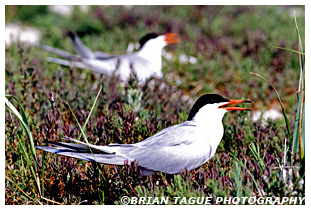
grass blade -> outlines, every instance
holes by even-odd
[[[22,150],[22,153],[26,161],[26,163],[28,167],[29,168],[35,183],[35,185],[40,195],[41,195],[41,191],[39,179],[37,174],[34,170],[32,166],[31,161],[28,155],[27,156],[27,152],[26,149],[21,141],[22,140],[18,137],[19,142]],[[24,177],[28,177],[27,175]],[[36,194],[34,190],[33,192]]]
[[[295,17],[295,23],[298,40],[299,43],[298,48],[299,52],[303,52],[299,54],[299,60],[300,72],[299,85],[297,93],[297,111],[295,119],[295,125],[293,137],[292,152],[297,152],[299,147],[300,154],[300,158],[303,159],[304,157],[304,152],[305,148],[304,147],[305,142],[304,133],[303,135],[305,125],[304,120],[304,81],[305,75],[303,47],[301,38],[299,30],[297,23],[296,16]]]
[[[238,197],[242,197],[242,186],[243,182],[242,177],[241,167],[238,165],[241,165],[237,162],[234,162],[233,167],[233,183],[235,190],[235,196]]]
[[[22,104],[20,102],[15,96],[11,95],[6,95],[7,98],[13,98],[18,104],[20,108],[21,106],[20,113],[21,117],[24,123],[29,127],[28,121],[25,113],[22,107]],[[13,107],[15,108],[14,105]]]
[[[19,121],[22,125],[25,130],[28,140],[29,138],[30,146],[30,150],[32,153],[34,160],[35,171],[37,172],[38,170],[37,162],[37,158],[34,145],[34,141],[31,133],[26,115],[23,109],[21,104],[18,99],[14,96],[10,95],[6,95],[5,102],[5,104],[10,111],[17,117]],[[18,103],[20,108],[20,112],[16,109],[12,103],[8,100],[8,96],[10,98],[12,98]]]
[[[297,24],[296,15],[295,16],[295,20],[294,18],[295,22],[296,30],[298,38],[300,48],[301,52],[302,55],[304,55],[303,47],[300,34],[299,29]],[[304,69],[304,60],[302,56],[302,65],[303,64],[302,68]]]
[[[39,178],[37,173],[38,171],[37,161],[34,144],[33,138],[31,133],[26,115],[19,100],[14,96],[10,95],[6,95],[5,100],[5,104],[8,109],[16,116],[24,129],[27,137],[29,139],[30,145],[30,150],[33,157],[33,161],[31,161],[24,144],[25,144],[18,136],[18,139],[19,143],[22,150],[23,155],[27,165],[30,170],[31,175],[32,174],[35,184],[40,195],[41,197],[41,191]],[[20,108],[20,112],[15,108],[13,104],[9,101],[7,97],[13,98],[18,103]]]
[[[41,176],[41,190],[42,188],[41,192],[42,194],[40,195],[44,196],[44,188],[45,190],[44,186],[45,187],[44,183],[45,171],[45,164],[43,164],[45,159],[45,153],[43,149],[43,143],[42,146],[42,152],[41,156],[42,162],[41,160],[42,165],[41,163],[42,170],[41,168],[42,171]]]
[[[306,55],[303,53],[292,49],[286,48],[275,46],[273,47],[279,49],[280,49],[288,51],[299,54]]]
[[[82,128],[83,130],[84,131],[90,117],[92,113],[96,103],[98,99],[100,93],[102,89],[102,87],[100,87],[100,90],[99,90],[94,102],[91,109],[89,114]],[[79,140],[80,140],[82,133],[80,133],[78,139]]]
[[[80,124],[76,116],[70,106],[68,102],[67,105],[69,108],[76,121],[76,123],[77,123],[82,135],[83,136],[85,141],[87,144],[88,146],[89,144],[89,143],[83,129]],[[90,151],[92,152],[91,148],[89,146]]]
[[[5,174],[5,178],[9,181],[16,186],[17,189],[21,192],[27,197],[32,200],[33,200],[35,199],[31,197],[25,192],[13,181],[7,176]]]
[[[79,134],[79,140],[81,136],[82,135],[84,139],[84,140],[87,144],[89,149],[92,154],[96,164],[98,170],[101,175],[103,176],[103,175],[100,169],[99,168],[98,164],[93,153],[86,136],[84,130],[89,119],[91,115],[97,101],[100,93],[102,89],[102,87],[100,87],[100,89],[96,97],[89,114],[85,122],[83,127],[82,128],[76,116],[68,103],[67,104],[70,110],[76,121],[81,132],[80,136]]]
[[[288,138],[289,140],[293,138],[291,138],[291,133],[289,121],[286,114],[285,109],[283,105],[282,101],[276,89],[273,85],[272,83],[262,76],[258,74],[251,72],[249,73],[252,75],[254,75],[259,77],[265,81],[269,83],[274,90],[277,95],[279,102],[279,103],[281,107],[284,118],[286,125],[288,136]]]

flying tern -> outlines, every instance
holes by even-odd
[[[126,54],[112,55],[101,52],[94,52],[84,45],[82,41],[72,32],[69,32],[68,35],[76,52],[79,56],[71,54],[71,53],[45,45],[38,45],[42,48],[56,54],[66,59],[52,58],[48,58],[48,61],[58,63],[67,66],[73,66],[85,69],[90,69],[95,72],[104,74],[110,76],[115,74],[120,76],[121,80],[126,81],[128,80],[132,72],[134,72],[140,82],[144,82],[147,78],[154,77],[162,78],[162,60],[161,56],[162,50],[166,45],[178,43],[179,41],[177,34],[173,33],[168,33],[163,35],[159,35],[155,33],[150,33],[141,38],[139,42],[140,48],[137,52]]]
[[[186,122],[166,128],[154,135],[140,142],[133,144],[120,144],[114,143],[104,146],[93,145],[70,138],[64,138],[76,143],[51,142],[47,142],[47,146],[37,146],[37,148],[49,152],[89,161],[96,161],[100,163],[120,165],[124,165],[125,162],[136,161],[141,168],[142,174],[144,176],[156,174],[158,172],[163,172],[169,174],[175,174],[181,172],[186,169],[190,171],[199,167],[214,156],[217,148],[222,139],[224,131],[222,119],[226,112],[236,110],[250,110],[242,107],[236,107],[235,105],[243,103],[250,103],[252,101],[231,99],[227,99],[217,94],[204,94],[194,104],[190,111]]]

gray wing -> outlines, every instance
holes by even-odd
[[[193,153],[196,150],[197,144],[195,137],[196,127],[188,123],[184,123],[163,130],[157,134],[149,138],[144,141],[137,144],[137,148],[130,151],[127,155],[129,158],[137,160],[140,166],[149,170],[156,171],[160,171],[165,172],[171,174],[178,173],[182,171],[186,168],[190,170],[194,169],[202,165],[208,158],[209,152],[206,152],[205,155]],[[206,148],[207,151],[211,151],[211,148]],[[143,146],[143,149],[139,148]]]
[[[70,66],[79,68],[84,69],[89,69],[97,73],[101,73],[106,75],[111,76],[114,71],[114,69],[112,68],[117,61],[111,60],[115,57],[108,58],[107,56],[106,60],[109,62],[102,62],[105,60],[90,59],[78,58],[67,60],[52,57],[48,57],[47,60],[49,62],[56,63],[65,66]]]
[[[44,151],[53,153],[66,156],[80,159],[90,161],[95,161],[101,163],[112,164],[123,165],[126,160],[130,161],[134,161],[126,158],[126,157],[118,155],[114,150],[114,148],[111,148],[107,146],[100,146],[89,144],[72,139],[68,138],[64,138],[78,143],[80,144],[71,143],[55,142],[45,142],[50,146],[36,146],[37,149],[43,149]]]
[[[35,46],[45,50],[49,52],[53,53],[64,58],[72,60],[77,60],[78,58],[78,57],[66,51],[61,50],[56,48],[53,48],[53,47],[41,44],[37,44],[39,45],[35,45]]]
[[[98,51],[94,52],[91,50],[86,46],[84,44],[73,32],[69,32],[68,35],[70,38],[72,42],[72,44],[75,50],[82,58],[93,59],[103,60],[111,58],[112,56],[106,53],[100,52]]]
[[[115,57],[114,55],[110,55],[110,54],[98,51],[95,51],[94,54],[95,57],[93,58],[100,60],[104,60],[109,59]]]
[[[71,40],[73,46],[77,54],[78,54],[83,58],[87,58],[91,59],[94,58],[94,53],[87,47],[84,44],[74,33],[70,31],[68,34],[68,35]]]

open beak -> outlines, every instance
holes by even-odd
[[[166,34],[165,35],[165,42],[168,44],[174,44],[179,42],[179,39],[177,34],[175,33],[168,33]]]
[[[234,106],[242,103],[254,103],[251,101],[244,100],[234,99],[230,99],[228,103],[225,104],[218,107],[218,108],[223,109],[225,109],[227,111],[239,110],[240,111],[244,110],[251,111],[251,109],[240,107],[236,107]]]

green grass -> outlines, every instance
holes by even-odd
[[[199,60],[197,64],[181,64],[177,58],[169,61],[163,60],[164,80],[153,79],[143,84],[138,84],[134,77],[124,85],[115,77],[109,79],[86,70],[64,67],[46,62],[46,58],[52,55],[37,48],[16,43],[6,48],[5,93],[15,97],[8,98],[5,119],[5,204],[120,204],[121,196],[150,196],[155,197],[168,196],[170,205],[174,203],[174,196],[187,197],[212,197],[211,203],[215,203],[217,197],[242,197],[261,196],[266,197],[305,196],[304,165],[304,108],[303,104],[304,88],[304,7],[294,7],[297,15],[296,21],[291,15],[289,6],[148,6],[127,8],[120,6],[91,6],[89,12],[84,13],[76,6],[71,17],[63,17],[48,11],[46,6],[6,6],[6,23],[15,22],[38,28],[42,34],[41,43],[73,52],[69,38],[62,35],[68,30],[76,31],[86,45],[93,50],[109,52],[125,51],[129,42],[134,42],[147,32],[177,32],[183,42],[165,48],[176,56],[183,54],[194,56]],[[140,178],[139,169],[135,163],[123,167],[92,163],[34,150],[34,146],[40,145],[45,141],[63,141],[63,136],[79,139],[93,144],[104,145],[111,143],[136,143],[154,134],[162,129],[185,121],[192,102],[203,93],[217,93],[229,98],[242,98],[254,101],[253,110],[265,110],[275,106],[279,108],[281,99],[287,118],[266,122],[252,122],[247,112],[227,113],[223,120],[225,133],[214,157],[198,169],[175,176],[160,175],[156,177]],[[278,96],[268,82],[249,74],[251,71],[269,80],[277,92]],[[293,134],[293,144],[288,144],[289,134]],[[301,91],[296,95],[298,86]],[[289,48],[292,52],[284,51]]]

